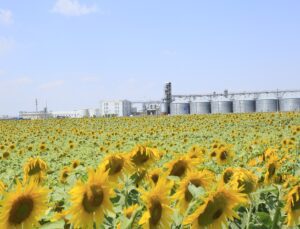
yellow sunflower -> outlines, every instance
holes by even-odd
[[[227,224],[227,219],[233,220],[234,218],[238,218],[238,214],[235,212],[235,208],[240,205],[247,203],[247,195],[239,192],[236,190],[231,190],[221,185],[215,192],[211,192],[201,205],[195,210],[195,212],[188,216],[184,221],[184,225],[190,224],[193,229],[204,228],[213,229],[218,228],[222,228],[222,226]]]
[[[152,170],[148,173],[147,174],[148,179],[152,182],[150,183],[153,183],[155,186],[159,180],[163,175],[163,170],[161,168],[157,168]]]
[[[35,182],[39,183],[46,179],[46,173],[48,168],[46,162],[39,158],[30,158],[26,163],[24,166],[24,180],[27,181],[32,178]]]
[[[108,174],[100,171],[89,170],[88,175],[88,181],[85,183],[78,181],[75,186],[71,189],[70,193],[71,197],[71,208],[67,211],[71,216],[70,222],[74,225],[75,228],[81,227],[84,228],[93,228],[94,222],[98,227],[103,222],[104,214],[108,211],[112,211],[112,204],[109,198],[113,197],[113,190],[110,186],[110,184],[108,181]]]
[[[21,228],[19,229],[33,228],[33,226],[38,224],[38,221],[44,213],[47,208],[47,200],[48,190],[45,188],[40,186],[32,180],[24,187],[19,181],[15,191],[10,193],[5,194],[1,204],[2,206],[0,216],[0,228],[6,229],[11,228]]]
[[[155,228],[160,229],[170,228],[172,221],[171,217],[173,212],[170,206],[170,199],[169,195],[171,187],[170,185],[166,185],[166,182],[162,179],[160,179],[156,186],[148,192],[143,190],[140,190],[142,200],[145,205],[146,209],[141,218],[138,225],[142,225],[143,228],[150,229]]]
[[[133,165],[130,160],[129,156],[124,154],[118,153],[114,153],[116,154],[111,154],[105,157],[99,166],[100,171],[108,172],[109,180],[114,182],[118,182],[118,178],[119,178],[123,179],[124,175],[130,174],[133,170]]]
[[[155,148],[151,148],[141,145],[139,145],[135,147],[130,154],[130,157],[132,162],[138,169],[143,168],[147,168],[155,161],[159,158],[159,153]]]
[[[133,214],[139,207],[139,205],[137,204],[133,204],[135,205],[132,205],[124,209],[123,213],[126,217],[126,218],[130,219]]]
[[[227,184],[231,181],[232,177],[234,174],[238,169],[236,168],[229,167],[225,169],[222,175],[221,182],[222,185]]]
[[[76,168],[82,163],[78,160],[73,160],[72,163],[72,165],[71,165],[74,170]]]
[[[181,177],[185,176],[187,172],[193,170],[195,167],[199,162],[200,161],[196,159],[192,159],[187,156],[182,156],[175,159],[168,163],[167,163],[166,167],[168,168],[167,175],[170,176],[177,176],[181,178]]]
[[[233,187],[239,190],[241,190],[242,193],[250,194],[251,192],[255,191],[257,187],[257,183],[258,179],[257,178],[252,172],[245,169],[239,169],[238,171],[233,174],[230,184]]]
[[[67,182],[67,178],[69,177],[71,170],[69,167],[65,167],[61,172],[60,178],[60,182],[64,184]]]
[[[298,185],[296,186],[290,190],[286,197],[286,201],[285,210],[287,214],[287,222],[288,226],[295,226],[299,225],[300,213],[300,185]]]
[[[176,192],[172,198],[176,200],[178,200],[178,204],[180,209],[180,212],[183,213],[187,210],[188,206],[193,198],[193,197],[188,188],[190,184],[192,184],[197,187],[202,187],[206,190],[210,188],[211,184],[213,184],[215,180],[215,176],[213,172],[206,170],[202,170],[204,171],[197,171],[187,172],[187,174],[185,178],[180,182],[179,187]]]
[[[228,163],[232,160],[234,156],[234,152],[232,151],[230,146],[223,146],[225,147],[221,147],[215,152],[217,153],[216,156],[217,162],[219,165],[223,165]]]
[[[278,158],[279,157],[273,156],[271,156],[266,166],[267,171],[265,175],[265,183],[267,183],[268,184],[273,182],[276,178],[276,173],[280,166],[280,162]]]

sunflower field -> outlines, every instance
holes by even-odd
[[[263,228],[300,228],[300,150],[300,113],[255,113],[249,114],[167,116],[147,117],[110,118],[0,121],[0,229],[13,228],[122,228],[126,229],[133,228],[176,228],[180,229],[197,228]]]

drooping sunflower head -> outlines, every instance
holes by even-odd
[[[280,166],[280,161],[277,156],[272,156],[269,160],[266,166],[265,183],[267,183],[268,184],[273,182],[276,177],[276,173]]]
[[[231,185],[238,190],[241,190],[242,193],[250,194],[252,192],[257,188],[257,178],[252,172],[245,169],[238,169],[240,170],[236,171],[232,177],[230,184]]]
[[[156,148],[151,148],[141,145],[139,145],[135,147],[130,154],[131,162],[138,168],[148,168],[151,164],[152,163],[159,158],[159,154]]]
[[[5,194],[1,204],[2,206],[0,216],[0,228],[33,228],[38,222],[40,218],[44,213],[47,208],[47,200],[48,190],[45,188],[40,186],[35,182],[32,179],[29,183],[23,186],[18,182],[17,186],[15,191]]]
[[[181,177],[185,176],[187,172],[193,170],[195,166],[199,163],[199,160],[192,159],[186,156],[182,156],[175,159],[168,163],[167,163],[166,167],[168,168],[167,175],[170,176],[176,176],[181,178]]]
[[[68,212],[71,216],[70,222],[72,223],[75,228],[92,228],[94,223],[99,226],[103,222],[104,214],[108,211],[112,211],[112,204],[109,198],[113,197],[113,190],[108,180],[108,172],[104,173],[99,170],[95,171],[90,168],[88,175],[88,181],[85,183],[78,181],[76,185],[72,188],[70,192],[71,198],[71,206]]]
[[[234,218],[238,216],[234,209],[240,204],[244,204],[247,202],[247,198],[245,194],[240,193],[236,190],[231,190],[221,186],[215,191],[210,193],[210,194],[198,208],[190,215],[183,221],[185,225],[191,224],[193,228],[207,228],[211,229],[216,228],[222,228],[222,225],[227,225],[227,219],[233,220]]]
[[[139,224],[143,226],[143,228],[170,228],[173,219],[171,219],[173,211],[170,207],[170,197],[169,197],[171,186],[164,183],[166,182],[161,179],[155,187],[148,192],[140,189],[141,194],[142,194],[141,198],[146,208],[146,210],[143,214],[139,222]]]
[[[202,170],[204,171],[194,171],[188,172],[185,178],[180,182],[179,187],[176,192],[172,198],[178,201],[178,203],[181,213],[183,213],[187,210],[188,206],[192,200],[193,196],[189,190],[189,185],[191,184],[195,186],[196,187],[201,187],[207,190],[212,186],[215,181],[215,176],[213,172],[206,170]]]
[[[39,158],[31,158],[25,163],[24,168],[24,176],[25,176],[24,180],[27,181],[32,178],[35,182],[39,183],[46,179],[46,173],[48,168],[46,162]]]
[[[189,157],[192,158],[197,158],[202,159],[204,157],[206,150],[203,148],[197,145],[193,145],[188,152]]]
[[[66,183],[69,176],[71,172],[71,169],[69,167],[65,167],[61,172],[60,177],[60,182],[64,184]]]
[[[285,198],[286,200],[285,210],[287,214],[287,222],[288,226],[295,226],[299,225],[300,215],[300,185],[298,185],[296,186],[290,190]]]
[[[118,153],[114,153],[116,154],[111,154],[106,156],[103,160],[99,166],[100,171],[108,172],[109,179],[114,182],[116,182],[119,178],[123,178],[125,174],[126,175],[129,175],[134,169],[129,156],[124,154]]]

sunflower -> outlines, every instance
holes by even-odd
[[[114,153],[116,154],[111,154],[106,156],[103,160],[99,166],[100,171],[108,172],[109,179],[114,182],[118,182],[118,178],[123,178],[125,174],[130,174],[133,170],[133,165],[130,160],[129,156],[124,154],[118,153]]]
[[[234,174],[238,169],[236,168],[229,167],[225,169],[222,175],[221,182],[221,184],[227,184],[231,181],[232,177]]]
[[[151,181],[151,184],[152,182],[155,186],[163,174],[163,170],[161,168],[157,168],[152,170],[147,174],[148,179]]]
[[[170,228],[172,222],[171,218],[173,211],[170,207],[170,203],[171,201],[169,195],[172,185],[166,185],[165,180],[161,179],[154,188],[149,191],[140,190],[142,200],[145,205],[146,209],[141,218],[138,224],[145,228],[149,229],[152,228]]]
[[[269,184],[270,183],[276,179],[276,173],[280,166],[280,162],[277,156],[271,156],[266,166],[267,171],[265,175],[265,183]]]
[[[166,167],[168,168],[167,174],[169,175],[167,176],[172,176],[183,177],[187,172],[192,170],[199,162],[200,161],[196,159],[192,159],[187,156],[182,156],[175,159],[168,163],[167,163]]]
[[[72,165],[71,165],[73,169],[77,168],[80,164],[81,162],[78,160],[73,160],[72,163]]]
[[[299,225],[300,213],[300,185],[298,185],[296,186],[290,190],[286,197],[286,201],[285,210],[287,214],[287,222],[288,226],[295,226]]]
[[[234,210],[238,205],[247,203],[247,198],[246,194],[241,193],[236,190],[232,190],[228,189],[224,186],[220,186],[215,192],[211,192],[201,205],[190,215],[183,221],[184,225],[191,224],[193,229],[200,228],[207,228],[211,229],[218,228],[222,228],[222,226],[227,224],[227,219],[233,220],[234,218],[238,218],[238,214]]]
[[[71,189],[70,193],[71,197],[71,208],[67,211],[71,216],[70,222],[74,225],[75,228],[81,227],[84,228],[93,228],[94,223],[99,226],[103,222],[104,214],[108,211],[112,211],[112,204],[109,198],[113,197],[113,190],[110,186],[110,184],[108,181],[108,172],[104,173],[99,170],[94,171],[91,168],[88,172],[88,181],[85,183],[78,181],[75,186]]]
[[[232,186],[241,191],[243,193],[249,194],[252,192],[256,190],[257,184],[258,179],[257,178],[252,172],[245,169],[239,169],[238,171],[234,173],[231,180],[230,185],[234,185]]]
[[[159,153],[155,148],[151,148],[141,145],[139,145],[135,147],[130,154],[130,157],[132,162],[138,169],[143,168],[148,168],[153,162],[159,158]]]
[[[10,193],[6,193],[3,200],[1,204],[2,206],[0,216],[0,228],[20,228],[24,229],[29,228],[33,228],[33,225],[37,225],[39,219],[44,213],[47,208],[47,200],[48,190],[45,188],[40,186],[32,180],[25,186],[23,186],[19,181],[15,191]]]
[[[196,187],[201,187],[205,189],[205,190],[209,189],[210,185],[215,181],[215,177],[213,172],[206,170],[202,170],[204,171],[197,171],[187,172],[187,174],[185,178],[180,182],[179,187],[177,191],[173,197],[176,200],[178,200],[178,203],[181,213],[184,213],[188,208],[188,206],[193,198],[193,197],[188,188],[190,184],[192,184]]]
[[[233,151],[232,151],[230,146],[222,146],[224,147],[220,147],[216,152],[217,153],[216,156],[217,162],[219,165],[223,165],[229,163],[232,159],[234,156],[234,155]]]
[[[67,178],[69,177],[71,170],[69,167],[65,167],[61,172],[60,178],[60,182],[64,184],[67,182]]]
[[[38,158],[30,158],[26,163],[24,166],[24,173],[25,175],[24,180],[27,181],[30,179],[32,179],[38,183],[43,182],[41,181],[45,180],[47,169],[48,168],[47,165],[42,159]]]

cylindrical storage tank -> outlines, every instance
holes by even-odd
[[[256,112],[274,112],[278,111],[278,100],[276,99],[259,99],[257,100],[256,101]]]
[[[255,106],[255,100],[234,100],[233,103],[233,112],[236,113],[249,113],[254,112],[256,111]]]
[[[300,111],[300,98],[284,98],[279,100],[279,105],[280,111],[285,111],[283,112],[292,111]]]
[[[178,103],[180,102],[172,102],[170,106],[170,109],[171,115],[178,115],[189,114],[190,112],[190,104],[188,103],[182,102]]]
[[[166,102],[162,102],[164,103],[161,103],[160,108],[160,113],[163,114],[167,114],[168,112],[168,104]]]
[[[211,104],[211,113],[232,113],[233,109],[232,105],[232,101],[212,101]]]
[[[211,106],[210,102],[200,101],[194,101],[196,102],[191,102],[190,105],[190,113],[193,114],[209,114],[211,111]]]

